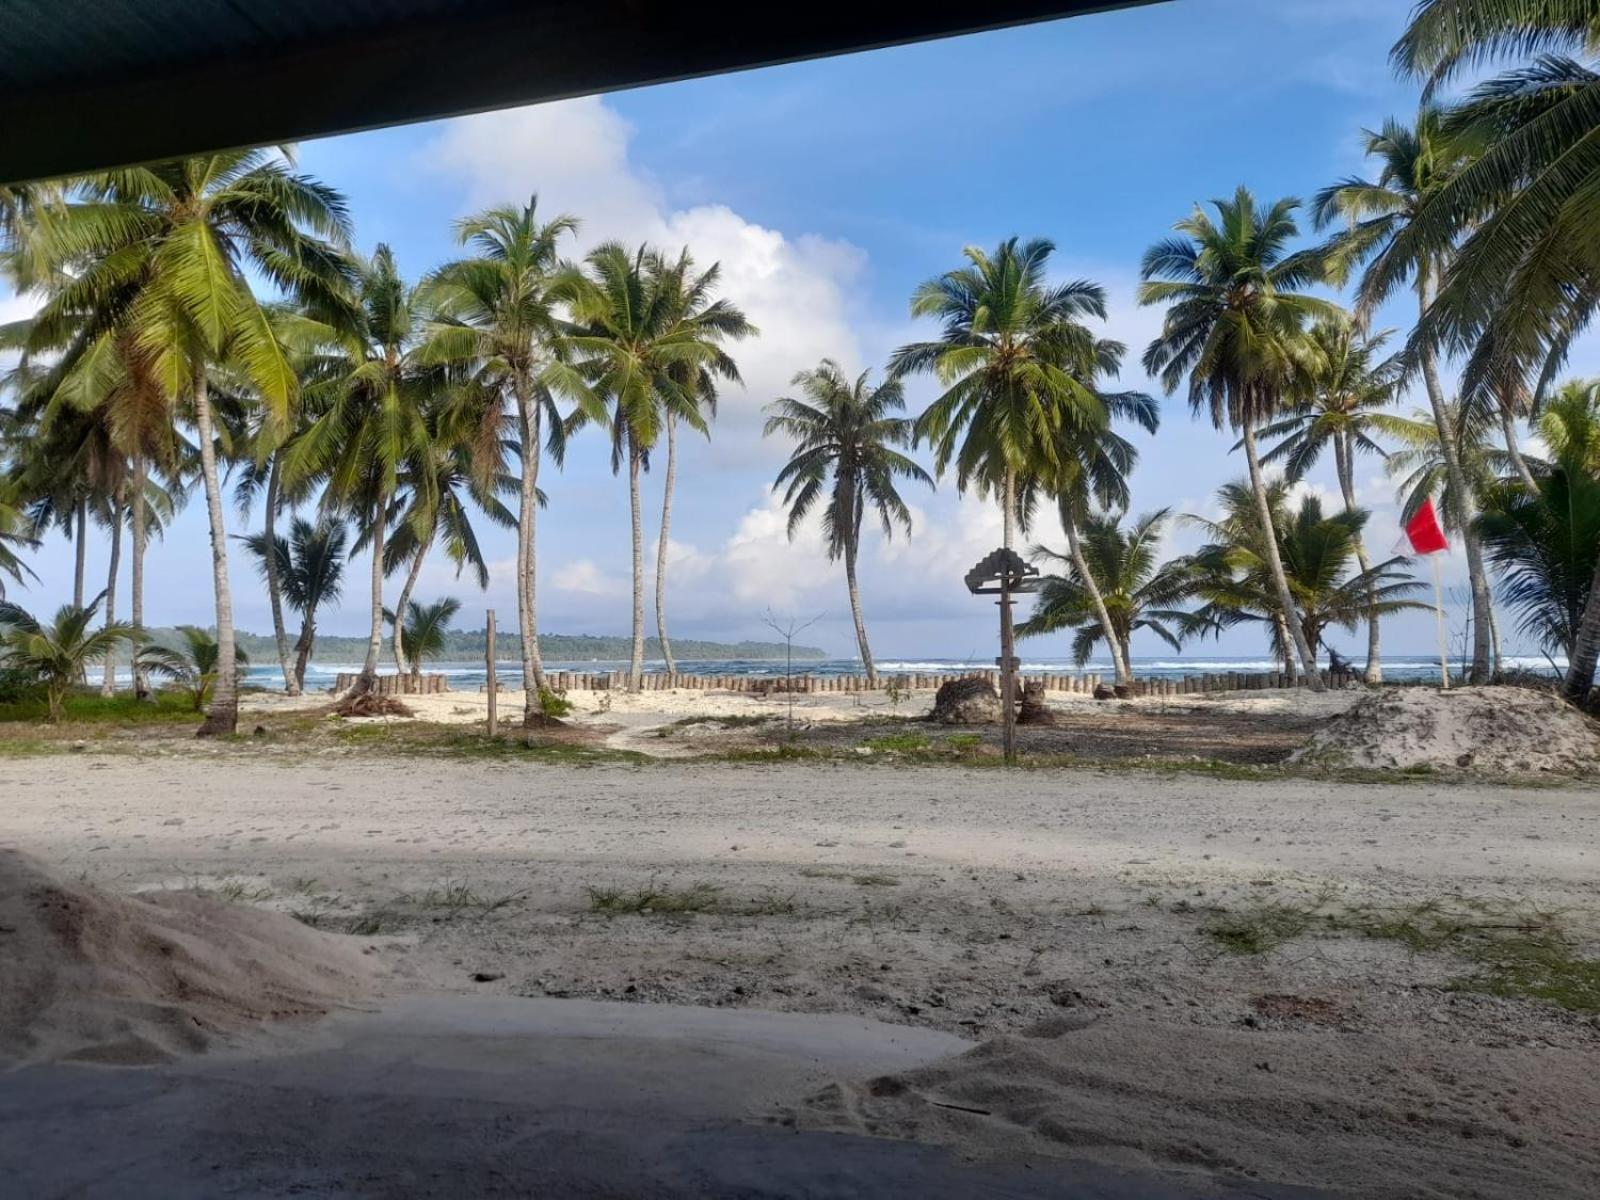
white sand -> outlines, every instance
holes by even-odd
[[[64,1060],[143,1064],[205,1049],[216,1035],[238,1032],[268,1019],[320,1016],[335,1007],[352,1003],[370,988],[375,967],[356,940],[320,933],[279,914],[178,892],[119,897],[63,878],[22,853],[0,848],[0,1062]]]
[[[1329,721],[1294,758],[1331,764],[1394,769],[1422,768],[1472,771],[1486,774],[1593,773],[1600,769],[1600,724],[1548,693],[1513,687],[1462,688],[1446,690],[1413,687],[1388,689],[1364,697],[1355,707]]]

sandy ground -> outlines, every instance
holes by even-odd
[[[1408,1073],[1374,1073],[1374,1055],[1426,1059],[1436,1088],[1481,1089],[1480,1127],[1495,1129],[1495,1171],[1481,1188],[1437,1195],[1593,1194],[1594,1146],[1572,1145],[1570,1121],[1541,1113],[1595,1111],[1600,1031],[1591,1017],[1537,1001],[1458,988],[1475,963],[1351,930],[1350,914],[1416,912],[1455,905],[1508,926],[1557,918],[1575,953],[1596,954],[1600,905],[1600,792],[1586,785],[1528,789],[1425,780],[1389,786],[1289,779],[1261,783],[1130,771],[1000,771],[884,762],[562,766],[209,751],[158,757],[80,755],[0,760],[0,838],[103,887],[130,891],[195,887],[378,940],[395,990],[557,996],[849,1013],[983,1038],[1019,1033],[1053,1019],[1128,1029],[1126,1062],[1103,1054],[1093,1072],[1058,1074],[1055,1086],[1097,1098],[1145,1096],[1128,1113],[1161,1112],[1161,1096],[1204,1112],[1197,1161],[1290,1172],[1385,1195],[1355,1168],[1373,1158],[1362,1141],[1406,1127],[1419,1102]],[[1362,1138],[1332,1120],[1316,1132],[1317,1155],[1286,1165],[1289,1142],[1229,1141],[1229,1122],[1249,1122],[1248,1109],[1210,1106],[1217,1079],[1249,1079],[1288,1039],[1323,1078],[1361,1079]],[[1264,953],[1232,953],[1218,931],[1290,913],[1315,914]],[[859,1119],[867,1131],[946,1137],[935,1124],[906,1116],[800,1109],[824,1123]],[[1585,1065],[1545,1081],[1561,1093],[1521,1108],[1502,1095],[1545,1060]],[[1189,1031],[1206,1038],[1205,1069],[1152,1083],[1148,1054],[1184,1054]],[[1129,1147],[1091,1125],[1055,1150],[1123,1161]],[[1171,1165],[1175,1151],[1159,1138],[1139,1143],[1138,1154]],[[1518,1133],[1507,1135],[1484,1114],[1509,1102]],[[1019,1134],[1003,1146],[1047,1155],[1049,1141]],[[1004,1119],[1027,1130],[1016,1105]]]

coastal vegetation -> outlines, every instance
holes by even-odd
[[[1565,655],[1563,694],[1577,704],[1591,696],[1600,641],[1600,386],[1565,377],[1568,354],[1600,304],[1595,5],[1422,0],[1392,58],[1419,86],[1419,108],[1362,134],[1372,172],[1323,184],[1307,203],[1239,188],[1186,214],[1144,254],[1137,300],[1160,315],[1155,339],[1132,349],[1100,335],[1109,300],[1101,282],[1054,277],[1055,241],[1012,236],[927,279],[909,299],[920,332],[875,372],[797,363],[793,397],[758,397],[789,456],[776,478],[791,535],[817,517],[829,558],[843,563],[858,652],[869,679],[876,675],[857,573],[869,509],[884,533],[916,534],[902,485],[942,480],[996,503],[1008,550],[1048,512],[1065,545],[1031,550],[1051,568],[1022,636],[1070,634],[1078,662],[1104,644],[1120,685],[1132,681],[1130,636],[1143,630],[1175,648],[1241,623],[1256,624],[1288,674],[1319,690],[1329,628],[1366,631],[1366,680],[1381,681],[1381,620],[1422,603],[1411,560],[1371,548],[1355,463],[1382,462],[1408,516],[1431,502],[1465,551],[1472,618],[1468,681],[1486,683],[1499,673],[1500,607],[1547,653]],[[115,658],[126,654],[136,698],[176,680],[204,711],[201,733],[234,732],[244,640],[234,626],[228,548],[241,539],[267,590],[273,632],[247,649],[278,664],[287,693],[300,692],[313,653],[359,657],[355,693],[373,688],[386,648],[398,672],[417,674],[426,658],[481,655],[484,635],[448,629],[460,598],[416,593],[433,554],[485,588],[482,522],[516,530],[517,627],[505,640],[522,657],[527,727],[549,721],[544,657],[628,660],[628,686],[639,689],[646,653],[693,659],[730,648],[669,638],[666,599],[679,431],[712,437],[720,393],[743,384],[736,355],[759,332],[695,248],[603,243],[579,255],[579,216],[541,213],[536,199],[473,214],[455,228],[461,258],[408,275],[385,244],[362,253],[344,196],[278,151],[245,149],[5,189],[0,214],[0,275],[38,303],[33,315],[0,328],[0,565],[2,669],[41,688],[52,720],[97,666],[103,696],[116,691]],[[600,434],[629,495],[633,619],[628,639],[559,639],[538,633],[538,517],[569,500],[542,470]],[[1130,433],[1159,434],[1157,398],[1117,384],[1129,354],[1197,416],[1237,435],[1246,478],[1223,486],[1196,553],[1160,557],[1165,511],[1131,519],[1138,457]],[[211,549],[212,630],[159,634],[144,607],[151,544],[191,496],[203,500]],[[73,601],[47,622],[20,605],[41,542],[60,532],[74,543]],[[367,553],[365,639],[319,637],[318,622],[347,588],[346,561]],[[645,633],[646,477],[663,484],[655,540],[655,640]],[[106,589],[91,599],[85,547],[100,536],[110,549]],[[1373,328],[1376,308],[1402,295],[1415,319],[1400,331]],[[1338,509],[1303,486],[1324,455],[1333,461]],[[934,394],[922,411],[906,413],[907,387],[927,376]],[[1414,390],[1426,406],[1410,417],[1395,409]],[[117,590],[123,552],[131,568],[127,596]],[[1450,94],[1469,68],[1482,81]]]

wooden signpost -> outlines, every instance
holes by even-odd
[[[964,578],[972,594],[999,594],[1001,655],[996,661],[1000,668],[1003,748],[1005,762],[1009,765],[1015,763],[1016,675],[1021,663],[1016,657],[1012,613],[1013,595],[1036,591],[1040,572],[1012,550],[1000,549],[985,557]]]
[[[498,686],[496,672],[496,627],[494,610],[488,610],[486,626],[486,663],[487,675],[486,680],[488,707],[487,714],[487,728],[490,738],[497,735],[497,698]]]

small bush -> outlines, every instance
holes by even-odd
[[[45,690],[43,685],[34,674],[13,668],[0,667],[0,704],[13,704],[37,702],[42,703],[45,697]]]
[[[546,687],[539,690],[539,703],[542,714],[548,718],[560,719],[569,716],[574,710],[575,706],[564,693]]]

